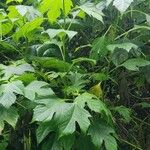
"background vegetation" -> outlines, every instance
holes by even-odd
[[[150,100],[150,0],[38,0],[1,0],[0,3],[0,150],[85,150],[149,150],[150,146],[150,114],[149,116]]]

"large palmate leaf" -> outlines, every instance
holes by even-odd
[[[47,87],[48,85],[48,83],[41,81],[34,81],[32,82],[24,88],[24,91],[25,97],[31,100],[35,100],[37,94],[39,96],[45,96],[52,95],[55,93],[51,90],[52,89]]]
[[[16,95],[15,94],[23,95],[23,89],[24,87],[21,81],[13,81],[15,82],[11,82],[6,84],[2,84],[0,87],[0,104],[1,104],[6,107],[10,107],[14,102],[15,104],[16,99]]]
[[[95,145],[96,149],[100,149],[102,148],[102,144],[104,143],[106,150],[117,150],[117,144],[116,139],[110,134],[114,134],[115,133],[114,129],[110,127],[106,124],[103,122],[99,120],[94,120],[91,126],[90,126],[88,134],[91,135],[91,138],[94,145]]]
[[[63,4],[63,0],[42,0],[41,4],[40,5],[39,10],[43,13],[47,12],[48,10],[48,13],[47,13],[49,21],[53,22],[57,20],[57,18],[61,15],[61,11],[63,11],[63,13],[65,16],[68,15],[69,11],[70,13],[71,8],[73,5],[72,1],[70,0],[64,0],[64,2]]]
[[[150,61],[144,60],[146,59],[138,58],[132,58],[134,59],[130,59],[124,62],[121,66],[123,66],[129,70],[135,71],[139,71],[139,67],[143,67],[149,65],[150,65]]]
[[[114,0],[113,4],[121,13],[125,12],[134,0]]]
[[[86,132],[90,124],[89,116],[90,118],[91,116],[88,111],[87,112],[84,108],[80,107],[77,103],[76,103],[72,104],[72,105],[70,109],[66,114],[65,116],[61,116],[63,117],[67,117],[63,119],[61,124],[59,128],[60,130],[60,134],[63,135],[68,135],[73,133],[74,131],[75,133],[76,127],[76,121],[80,127],[80,128],[83,133],[87,133]]]
[[[29,64],[25,63],[26,64],[22,64],[17,66],[12,66],[14,65],[10,66],[0,65],[0,69],[2,70],[2,74],[4,75],[4,79],[9,79],[11,76],[16,75],[20,75],[26,72],[34,72],[34,68]]]
[[[63,100],[58,99],[54,97],[53,97],[49,99],[44,99],[36,101],[37,102],[42,104],[38,106],[34,109],[34,113],[33,120],[38,121],[51,121],[54,115],[54,120],[59,131],[59,134],[60,136],[72,134],[76,129],[76,122],[78,123],[81,129],[84,133],[86,132],[90,124],[90,122],[88,118],[91,117],[91,116],[88,111],[81,107],[76,103],[67,103]],[[46,105],[43,105],[44,104]]]
[[[42,122],[50,121],[53,117],[54,113],[56,116],[57,114],[60,115],[63,113],[65,114],[67,110],[68,112],[69,108],[70,110],[71,104],[65,103],[64,100],[59,99],[55,97],[50,97],[52,98],[46,99],[36,100],[37,103],[42,104],[38,106],[34,109],[34,113],[33,120],[38,121],[44,121]]]
[[[7,109],[4,107],[0,105],[0,134],[1,136],[1,132],[4,128],[4,121],[5,121],[13,127],[15,128],[15,126],[19,117],[19,116],[16,109],[13,107],[9,107],[11,108]]]
[[[103,17],[104,15],[102,11],[104,8],[105,4],[102,2],[100,2],[100,3],[96,5],[93,3],[88,2],[78,7],[80,8],[80,9],[90,16],[93,16],[91,17],[95,18],[100,21],[103,22]]]
[[[102,101],[98,99],[95,95],[87,93],[83,93],[83,94],[78,96],[75,100],[75,104],[76,103],[82,108],[84,108],[86,105],[87,103],[87,105],[91,110],[101,114],[104,114],[108,117],[111,117],[111,113],[110,111]],[[105,118],[107,119],[109,118]]]

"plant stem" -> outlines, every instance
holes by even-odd
[[[123,142],[133,147],[138,150],[144,150],[142,149],[139,147],[138,147],[135,145],[123,139],[119,138],[117,138],[118,140]]]
[[[63,13],[64,17],[63,15],[64,19],[64,30],[66,26],[66,15],[65,4],[65,0],[63,0]]]
[[[0,23],[0,41],[2,41],[2,23]]]

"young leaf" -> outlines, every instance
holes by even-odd
[[[47,13],[49,21],[53,23],[53,21],[54,23],[61,14],[61,10],[62,10],[64,15],[67,16],[70,11],[72,6],[73,6],[73,4],[71,0],[64,0],[64,2],[63,4],[63,0],[43,0],[40,5],[39,10],[43,13],[47,12],[48,10],[48,13]]]
[[[99,81],[99,83],[95,85],[90,88],[89,93],[93,94],[99,98],[101,98],[103,96],[103,92],[101,87],[101,83]]]
[[[129,123],[131,120],[131,109],[127,108],[124,106],[118,106],[114,108],[113,109],[113,110],[119,113],[125,120],[125,122]]]
[[[38,18],[34,19],[30,22],[28,22],[20,28],[19,29],[13,36],[13,38],[16,42],[17,41],[21,38],[19,37],[27,37],[30,32],[38,28],[39,28],[43,21],[43,18]]]

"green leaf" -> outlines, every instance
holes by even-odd
[[[141,108],[145,108],[149,109],[150,107],[150,103],[146,102],[140,102],[142,103],[137,104],[143,107]]]
[[[133,27],[134,30],[142,29],[146,30],[150,30],[150,27],[145,25],[134,25],[134,29]]]
[[[103,17],[104,15],[102,11],[104,8],[103,6],[105,5],[102,3],[100,3],[96,5],[93,3],[88,2],[78,7],[80,8],[80,9],[90,16],[91,16],[100,21],[103,23]]]
[[[129,56],[127,51],[123,49],[116,49],[113,53],[111,57],[112,62],[117,66],[124,62],[124,61],[128,59]]]
[[[76,129],[76,121],[80,127],[80,128],[83,133],[87,133],[86,132],[90,124],[89,117],[91,117],[91,114],[90,116],[89,112],[82,108],[78,105],[75,103],[73,103],[70,109],[63,117],[67,117],[63,119],[62,124],[61,126],[60,124],[60,130],[61,136],[66,135],[68,135],[74,133]]]
[[[71,39],[78,33],[75,31],[73,31],[61,29],[49,29],[45,31],[42,33],[47,33],[51,39],[52,38],[53,38],[58,35],[60,38],[65,37],[63,36],[68,35],[69,39]]]
[[[75,135],[73,134],[71,135],[69,135],[61,137],[59,141],[62,143],[64,150],[71,150],[73,146],[75,139]]]
[[[71,134],[76,130],[76,122],[78,123],[83,133],[84,131],[84,134],[87,130],[90,124],[90,122],[88,118],[91,117],[91,116],[88,111],[87,111],[83,108],[82,108],[76,103],[67,103],[63,100],[57,99],[52,97],[51,99],[42,99],[38,101],[35,101],[40,103],[42,104],[38,106],[34,109],[34,113],[33,120],[36,121],[42,121],[46,122],[52,120],[53,116],[56,123],[56,126],[58,126],[59,134],[60,137]],[[44,104],[46,105],[41,105]]]
[[[4,128],[4,121],[5,121],[9,124],[14,128],[15,128],[15,126],[19,117],[19,116],[16,109],[13,107],[8,108],[10,109],[4,108],[4,107],[0,105],[0,115],[1,113],[0,118],[0,134],[1,136],[1,132]]]
[[[75,104],[76,103],[82,108],[84,108],[86,105],[87,103],[87,105],[91,110],[101,114],[104,114],[108,117],[111,117],[111,113],[109,109],[107,108],[105,104],[94,95],[87,93],[83,93],[83,94],[78,96],[75,100]],[[105,118],[107,119],[109,118]]]
[[[12,2],[16,2],[20,3],[24,0],[7,0],[6,3],[7,4]]]
[[[100,72],[102,73],[95,73],[91,75],[92,78],[97,81],[104,81],[110,78],[109,77],[107,74]]]
[[[118,106],[112,109],[117,112],[124,118],[125,122],[129,123],[131,120],[131,109],[128,108],[124,106]]]
[[[101,38],[97,38],[96,41],[95,39],[92,45],[92,50],[91,51],[90,58],[97,60],[101,57],[103,57],[108,53],[107,46],[108,42],[106,38],[107,37],[99,37]]]
[[[36,9],[32,6],[18,5],[16,6],[15,7],[15,8],[22,17],[26,16],[25,17],[29,20],[27,21],[30,21],[38,17],[42,17],[42,14]]]
[[[121,13],[125,12],[134,0],[114,0],[113,4]]]
[[[79,134],[77,140],[76,138],[75,149],[80,150],[95,150],[92,142],[91,141],[90,136],[85,135],[83,134]]]
[[[118,44],[111,44],[107,46],[107,49],[112,52],[115,52],[113,51],[117,48],[126,50],[128,52],[132,49],[137,49],[138,47],[138,46],[132,43],[120,43]]]
[[[1,31],[0,29],[0,35],[4,35],[2,36],[7,35],[10,31],[11,33],[11,31],[13,28],[13,24],[10,20],[6,19],[5,19],[1,21],[0,22]]]
[[[145,13],[146,19],[147,21],[150,26],[150,15],[146,14]]]
[[[47,12],[48,10],[48,13],[47,13],[49,21],[53,23],[53,21],[54,23],[61,14],[61,10],[63,11],[64,8],[65,10],[65,12],[63,12],[65,15],[66,17],[70,11],[72,6],[73,6],[73,4],[71,0],[64,0],[64,6],[63,4],[63,0],[43,0],[40,5],[39,10],[43,13]]]
[[[0,87],[0,104],[4,105],[3,106],[8,108],[9,107],[14,103],[15,103],[16,99],[16,95],[14,94],[24,95],[23,92],[24,85],[23,85],[21,81],[13,81],[15,82],[11,82],[6,84],[2,84]]]
[[[0,47],[1,47],[0,51],[4,53],[9,53],[7,52],[11,53],[15,53],[13,52],[17,51],[16,47],[11,43],[4,41],[0,41]]]
[[[48,84],[48,83],[42,81],[38,81],[36,80],[32,82],[24,88],[24,93],[26,98],[28,98],[28,99],[33,101],[34,99],[35,101],[36,95],[41,96],[45,96],[52,95],[55,93],[50,89],[52,88],[47,88]]]
[[[54,124],[53,124],[50,122],[43,122],[45,123],[40,123],[40,125],[39,125],[37,130],[36,133],[37,141],[39,145],[46,137],[50,132],[54,130]]]
[[[34,72],[34,68],[29,64],[25,63],[26,64],[17,65],[19,66],[15,66],[11,65],[13,66],[9,65],[11,66],[0,65],[0,69],[2,70],[2,74],[4,75],[4,79],[8,79],[14,75],[21,75],[26,72]]]
[[[96,61],[95,60],[84,57],[80,57],[76,59],[73,59],[72,61],[74,64],[84,62],[90,63],[92,65],[96,65]]]
[[[132,58],[134,59],[130,59],[126,61],[122,64],[120,65],[123,66],[127,69],[133,71],[139,71],[139,67],[143,67],[149,65],[150,65],[150,61],[145,60],[141,58]]]
[[[43,57],[42,56],[56,57],[57,55],[57,58],[61,58],[62,57],[60,52],[61,52],[62,43],[56,40],[51,40],[53,41],[43,43],[41,46],[40,44],[36,50],[37,52],[37,56]]]
[[[115,134],[115,133],[114,129],[109,126],[103,122],[99,120],[95,120],[90,127],[88,133],[89,136],[90,134],[93,144],[95,145],[96,149],[100,149],[102,148],[102,144],[104,143],[106,150],[117,150],[117,143],[115,139],[111,134]]]
[[[105,0],[108,2],[106,4],[107,6],[111,4],[110,3],[114,0]]]
[[[48,99],[44,99],[36,100],[36,103],[38,103],[42,105],[38,105],[34,110],[33,122],[34,121],[41,121],[45,122],[50,121],[53,117],[54,113],[56,116],[57,114],[60,115],[62,113],[64,113],[64,115],[69,108],[70,110],[71,104],[65,103],[64,100],[59,99],[55,97],[52,97]]]
[[[38,79],[37,78],[35,74],[33,73],[25,73],[21,75],[20,75],[17,77],[15,77],[16,80],[20,80],[21,81],[26,85],[27,85],[33,81]]]
[[[42,67],[44,68],[53,69],[61,72],[65,72],[69,70],[71,66],[72,65],[64,61],[60,60],[56,58],[50,57],[33,57],[32,60],[34,61]]]
[[[19,29],[13,36],[13,38],[16,42],[17,41],[21,38],[19,37],[27,37],[28,38],[29,33],[34,30],[38,28],[39,28],[43,21],[43,18],[37,18],[35,19],[34,19],[30,22],[28,22],[25,24],[20,28]]]
[[[69,83],[66,83],[65,87],[64,88],[64,92],[67,93],[65,94],[69,96],[70,95],[76,96],[79,95],[80,92],[84,91],[83,87],[84,88],[86,86],[87,80],[85,80],[83,75],[79,73],[72,73],[72,72],[66,77],[68,77]]]
[[[143,66],[141,70],[145,77],[148,83],[150,83],[150,65],[148,65],[144,67]]]

